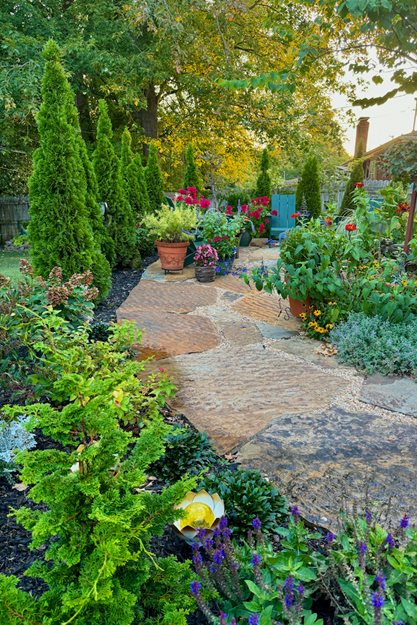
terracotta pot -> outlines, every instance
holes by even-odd
[[[175,243],[171,243],[160,241],[156,241],[156,245],[162,268],[166,271],[179,271],[183,269],[186,254],[189,243],[188,241]]]
[[[207,267],[195,266],[195,273],[196,279],[200,282],[211,282],[215,280],[216,274],[216,266],[211,266]]]
[[[299,317],[300,314],[308,311],[310,307],[311,303],[309,298],[306,299],[308,300],[303,301],[289,297],[288,297],[290,309],[291,312],[294,317]]]

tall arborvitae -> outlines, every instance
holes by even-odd
[[[161,171],[159,166],[158,151],[156,143],[151,142],[149,146],[149,152],[147,165],[145,171],[145,176],[149,198],[150,210],[152,212],[157,212],[165,201],[165,197],[163,189],[163,180]]]
[[[363,161],[359,160],[354,163],[351,173],[350,177],[346,185],[344,194],[341,206],[339,211],[340,215],[347,215],[356,208],[353,199],[353,193],[355,189],[355,183],[359,182],[363,182],[364,178],[364,174]]]
[[[99,100],[99,118],[97,128],[97,138],[93,161],[99,192],[99,200],[107,204],[106,220],[108,231],[114,243],[116,263],[121,266],[128,266],[136,262],[138,254],[136,242],[135,221],[132,209],[127,198],[120,162],[113,145],[113,131],[105,100]]]
[[[29,184],[30,220],[28,229],[33,266],[36,272],[46,276],[54,266],[61,266],[64,277],[87,270],[98,271],[95,275],[97,285],[104,295],[108,289],[110,273],[105,266],[101,270],[97,265],[97,260],[102,259],[100,248],[94,239],[87,202],[87,185],[80,147],[82,141],[79,131],[78,121],[71,109],[73,94],[61,63],[59,47],[52,40],[45,45],[44,54],[46,62],[42,85],[42,103],[37,119],[39,134],[39,147],[34,154],[32,175]]]
[[[185,169],[183,185],[184,188],[191,187],[195,187],[199,193],[202,189],[202,183],[201,179],[196,162],[195,161],[193,148],[191,144],[186,147],[185,154]]]
[[[302,210],[302,203],[304,198],[307,210],[312,218],[316,218],[320,216],[321,212],[321,204],[320,181],[317,158],[313,156],[306,161],[303,171],[301,180],[297,189],[296,198],[297,205],[296,206],[297,210]]]
[[[149,211],[149,198],[146,185],[143,166],[139,155],[134,156],[131,146],[131,136],[129,131],[126,127],[122,135],[121,154],[121,163],[123,176],[126,187],[127,196],[131,206],[137,223],[139,223],[144,214]]]
[[[261,162],[261,171],[259,176],[257,180],[256,189],[255,193],[257,197],[262,197],[266,196],[271,198],[271,179],[268,171],[270,167],[269,154],[267,149],[265,148],[262,153]]]

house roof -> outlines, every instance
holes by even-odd
[[[365,160],[376,157],[383,153],[388,148],[392,145],[396,144],[409,139],[417,140],[417,131],[414,131],[395,137],[389,141],[366,152],[361,158]],[[343,165],[346,165],[357,159],[352,158]]]

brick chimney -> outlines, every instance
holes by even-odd
[[[369,128],[369,117],[361,117],[358,122],[356,132],[356,137],[354,154],[354,158],[358,158],[361,154],[363,155],[367,150],[367,143]]]

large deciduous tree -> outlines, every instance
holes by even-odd
[[[44,54],[46,63],[42,85],[42,104],[37,118],[39,134],[39,146],[34,154],[33,173],[29,183],[30,219],[28,230],[33,264],[37,273],[46,276],[54,266],[60,266],[65,277],[88,270],[93,270],[96,284],[103,295],[109,290],[110,268],[101,252],[100,241],[95,240],[91,218],[91,191],[88,187],[83,152],[84,147],[77,123],[77,115],[71,110],[73,95],[62,65],[58,46],[51,40],[45,45]]]

